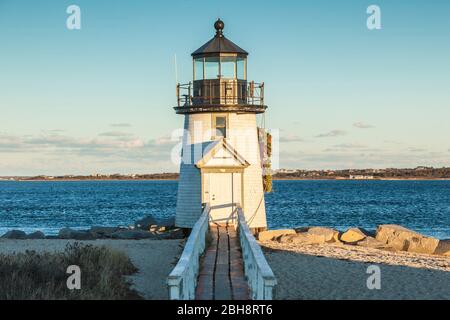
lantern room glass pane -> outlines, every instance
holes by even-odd
[[[244,80],[246,80],[246,69],[245,71],[246,66],[245,59],[243,58],[237,58],[237,79]]]
[[[204,63],[203,58],[199,58],[201,59],[195,59],[194,62],[194,80],[201,80],[203,79],[204,67]]]
[[[230,79],[234,79],[235,77],[235,65],[236,61],[235,57],[222,57],[221,60],[221,76],[224,78]]]
[[[205,58],[205,79],[217,79],[219,75],[219,58],[215,57],[208,57],[210,58]]]

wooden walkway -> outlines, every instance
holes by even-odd
[[[239,239],[233,226],[222,226],[210,225],[211,242],[204,255],[200,263],[200,269],[196,292],[196,300],[249,300],[249,288],[244,273],[243,261],[240,246]]]

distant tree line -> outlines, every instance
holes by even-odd
[[[450,178],[450,167],[435,168],[431,167],[418,167],[414,168],[398,168],[376,169],[356,169],[334,170],[280,170],[273,175],[274,179],[331,179],[344,178],[344,179],[357,176],[370,177],[374,179],[393,178],[407,178],[412,179],[416,178],[425,179],[446,179]]]
[[[450,167],[435,168],[431,167],[418,167],[414,168],[398,168],[376,169],[356,169],[334,170],[279,170],[274,172],[273,179],[347,179],[354,177],[368,178],[375,179],[401,178],[408,179],[450,179]],[[176,180],[180,177],[178,173],[155,173],[151,174],[108,174],[76,175],[52,176],[41,175],[30,177],[2,177],[5,178],[12,178],[15,180],[44,180],[48,181],[61,180]]]

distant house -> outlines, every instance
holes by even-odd
[[[427,170],[432,170],[433,168],[434,167],[419,166],[415,168],[416,171]]]
[[[281,169],[277,170],[277,173],[295,173],[299,170],[291,169]]]
[[[374,176],[372,175],[349,175],[349,179],[354,180],[370,180],[374,179]]]

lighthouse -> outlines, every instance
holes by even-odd
[[[236,217],[236,210],[239,205],[242,209],[249,227],[256,232],[267,228],[263,185],[260,146],[257,122],[257,114],[263,114],[267,107],[264,103],[264,84],[247,80],[247,62],[248,52],[239,47],[224,36],[224,22],[219,19],[214,23],[215,35],[211,40],[192,53],[193,63],[193,79],[187,84],[178,84],[176,113],[184,116],[184,136],[183,134],[176,212],[176,226],[184,228],[192,228],[202,213],[202,208],[207,202],[210,206],[210,221],[219,225],[234,224]]]

